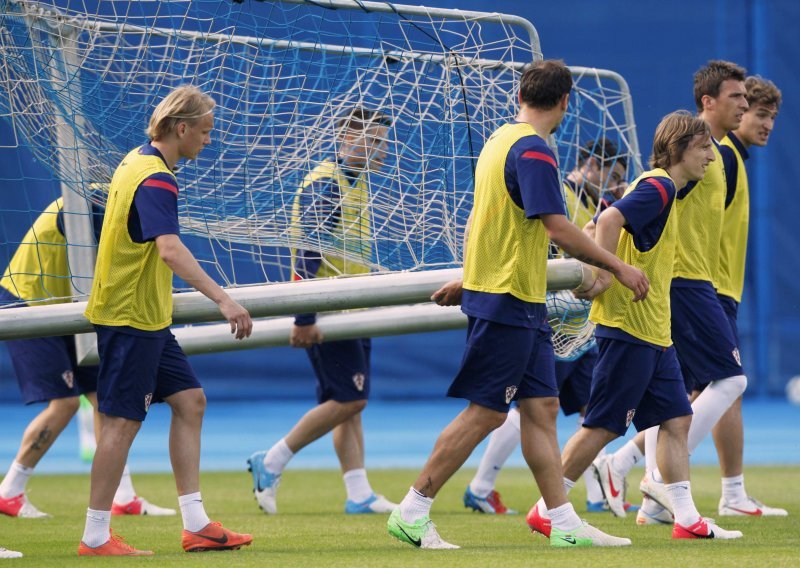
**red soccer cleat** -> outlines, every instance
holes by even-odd
[[[93,548],[88,546],[81,541],[79,545],[78,556],[150,556],[154,554],[153,551],[139,550],[127,544],[121,536],[112,534],[109,540],[101,546]]]
[[[551,533],[551,520],[543,517],[539,514],[537,505],[534,505],[526,516],[526,521],[532,532],[537,532],[549,538]]]
[[[195,532],[184,530],[182,534],[182,546],[186,552],[199,552],[217,550],[235,550],[251,544],[253,537],[249,534],[239,534],[224,528],[219,522],[211,522],[199,531]]]

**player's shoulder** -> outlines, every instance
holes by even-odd
[[[557,159],[555,154],[543,138],[535,134],[531,134],[522,137],[513,144],[510,150],[510,154],[514,156],[519,161],[535,161],[550,165],[557,168]]]

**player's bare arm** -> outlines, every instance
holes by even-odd
[[[612,273],[622,285],[632,290],[634,294],[634,301],[642,300],[646,298],[649,287],[649,281],[642,271],[623,262],[612,252],[606,249],[599,247],[583,232],[568,220],[565,215],[557,214],[541,215],[541,219],[547,230],[549,238],[575,259]]]
[[[215,282],[204,271],[189,250],[181,241],[178,235],[172,234],[167,234],[156,237],[155,241],[161,258],[175,274],[218,305],[221,313],[231,325],[231,333],[235,333],[237,340],[251,336],[253,323],[248,311],[236,302]]]
[[[298,348],[307,348],[315,344],[323,343],[324,336],[317,324],[312,324],[308,325],[293,325],[290,335],[290,346]]]

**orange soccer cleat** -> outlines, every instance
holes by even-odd
[[[182,534],[182,546],[186,552],[199,552],[217,550],[236,550],[243,546],[251,545],[253,535],[236,533],[225,528],[218,522],[211,522],[199,531],[195,532],[184,530]]]
[[[139,550],[127,544],[121,536],[112,534],[109,540],[102,545],[94,548],[88,546],[81,541],[79,545],[78,556],[150,556],[154,554],[153,551]]]

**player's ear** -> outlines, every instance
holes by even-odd
[[[566,111],[568,107],[569,95],[569,93],[565,93],[562,98],[560,102],[561,108],[562,111]]]
[[[707,110],[713,110],[715,105],[716,99],[708,95],[703,95],[701,98],[701,103],[704,111]]]

